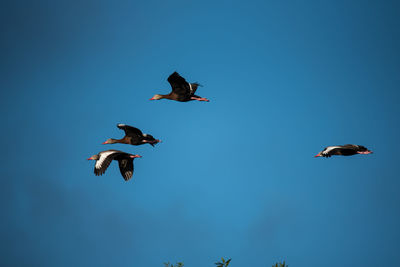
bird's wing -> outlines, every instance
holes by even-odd
[[[343,145],[342,148],[345,149],[357,151],[368,151],[368,150],[365,146],[359,145],[349,144],[345,144],[347,145]]]
[[[100,175],[104,174],[106,170],[109,166],[112,161],[116,155],[117,155],[121,152],[114,150],[108,150],[110,151],[106,151],[100,152],[100,157],[96,162],[94,170],[95,175],[99,176]]]
[[[173,92],[179,95],[189,95],[191,94],[190,85],[187,81],[176,72],[175,72],[169,76],[168,79],[167,79],[171,86]]]
[[[128,157],[129,156],[124,156],[124,157],[119,159],[118,161],[119,163],[119,167],[121,174],[126,182],[127,181],[132,177],[134,169],[133,163],[133,159]]]
[[[335,155],[340,151],[341,147],[337,146],[331,146],[327,147],[323,150],[321,154],[323,155],[321,156],[330,157],[331,155]]]
[[[141,136],[144,134],[138,128],[123,124],[119,124],[116,126],[120,129],[124,130],[126,135],[129,136],[133,137],[134,136]]]
[[[190,83],[190,88],[191,94],[192,94],[194,95],[199,85],[200,87],[201,85],[197,83]]]
[[[347,145],[340,146],[344,149],[352,149],[356,150],[361,146],[350,144],[345,144]]]

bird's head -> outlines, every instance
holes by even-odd
[[[149,99],[152,100],[159,100],[163,98],[163,96],[159,94],[155,94],[152,98]]]
[[[98,160],[99,158],[99,156],[98,155],[94,155],[89,158],[86,160]]]
[[[325,155],[325,153],[324,153],[328,148],[329,147],[325,147],[323,150],[313,157],[324,157]]]

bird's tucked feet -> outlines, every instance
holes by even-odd
[[[361,154],[370,154],[374,152],[370,151],[364,151],[360,152],[360,151],[356,153]]]
[[[203,98],[191,97],[192,100],[203,101],[208,102],[210,101],[206,98]]]

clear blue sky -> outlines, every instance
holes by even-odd
[[[399,266],[400,225],[399,160],[400,6],[393,1],[92,1],[9,1],[0,8],[1,35],[0,91],[2,131],[0,207],[1,266],[161,266],[164,261],[183,261],[187,267],[211,266],[221,257],[232,257],[232,267],[255,266],[271,266],[274,261],[285,260],[292,267],[321,266]],[[118,149],[144,156],[136,161],[133,180],[124,182],[115,162],[103,177],[93,175],[93,163],[85,160],[90,156],[105,149]],[[210,99],[209,103],[194,102],[148,101],[156,93],[167,93],[171,89],[165,78],[176,70],[189,81],[204,84],[197,93]],[[121,138],[124,133],[115,127],[117,123],[132,124],[164,141],[154,148],[149,146],[101,145],[108,137]],[[312,157],[326,146],[349,143],[361,144],[374,151],[372,155],[324,159]]]

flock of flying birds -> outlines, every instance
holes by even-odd
[[[126,182],[132,177],[134,169],[133,160],[136,158],[141,158],[141,156],[128,153],[116,150],[107,150],[100,152],[96,155],[91,156],[88,160],[95,160],[94,174],[98,176],[104,174],[112,161],[113,160],[118,161],[120,172]],[[195,94],[197,89],[201,85],[197,83],[189,83],[175,71],[168,77],[167,81],[171,84],[172,90],[169,94],[164,95],[158,94],[154,95],[150,100],[154,100],[167,99],[182,102],[186,102],[195,100],[208,102],[209,100]],[[150,144],[152,146],[162,141],[149,134],[145,134],[137,128],[123,124],[117,124],[118,128],[125,131],[125,136],[121,139],[108,139],[102,144],[113,144],[118,143],[136,145]],[[347,145],[337,146],[328,146],[314,157],[330,157],[333,155],[349,156],[357,154],[371,154],[372,152],[365,147],[360,145],[348,144]]]

